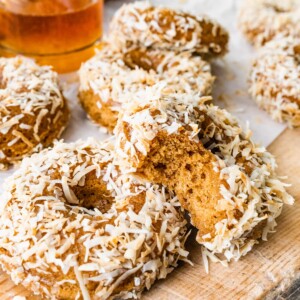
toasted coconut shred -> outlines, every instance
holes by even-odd
[[[250,93],[260,107],[264,109],[271,114],[272,118],[277,121],[282,122],[286,121],[290,127],[296,127],[300,126],[300,42],[300,38],[288,37],[278,37],[265,45],[260,51],[253,64],[250,76]]]
[[[251,233],[256,226],[263,226],[262,239],[266,240],[269,233],[273,232],[276,225],[275,219],[281,212],[283,204],[292,204],[294,200],[285,190],[286,184],[282,183],[275,172],[276,164],[274,158],[266,149],[255,144],[250,139],[251,133],[243,131],[235,118],[226,111],[212,105],[205,104],[208,97],[200,98],[197,107],[193,106],[196,100],[189,99],[188,95],[161,97],[154,92],[151,96],[142,94],[136,96],[144,100],[143,105],[131,102],[127,107],[115,130],[117,141],[116,151],[119,164],[128,171],[135,172],[150,150],[151,142],[160,131],[169,134],[188,135],[191,140],[201,143],[214,154],[216,161],[214,165],[214,171],[218,173],[224,183],[220,187],[221,198],[217,209],[226,211],[227,218],[215,224],[215,230],[214,235],[202,236],[197,237],[198,241],[202,240],[204,261],[208,270],[207,258],[225,263],[233,259],[237,260],[251,250],[254,244],[258,242],[256,238],[251,238]],[[240,218],[235,217],[234,210],[238,210],[241,214]],[[122,130],[125,123],[127,131]]]
[[[245,0],[240,10],[239,17],[239,26],[249,41],[257,47],[260,47],[278,35],[290,36],[299,34],[300,8],[300,0]]]
[[[210,65],[198,56],[194,56],[187,52],[181,53],[177,53],[170,51],[164,51],[140,49],[136,50],[138,55],[141,56],[140,62],[150,66],[149,70],[144,69],[133,62],[131,66],[127,60],[131,53],[124,50],[114,49],[113,43],[109,43],[91,59],[84,63],[79,71],[80,81],[80,91],[85,91],[92,90],[94,94],[99,95],[99,101],[98,106],[100,110],[103,103],[108,103],[113,111],[120,111],[122,107],[134,93],[157,84],[161,86],[161,94],[180,93],[199,93],[204,96],[210,94],[215,77],[211,75],[211,69]],[[155,59],[156,67],[151,69],[151,68]]]
[[[91,139],[71,143],[55,142],[53,147],[23,160],[18,170],[4,182],[5,191],[0,202],[0,264],[16,284],[22,284],[38,295],[52,299],[136,299],[158,279],[165,278],[177,265],[179,260],[187,261],[188,253],[184,246],[188,233],[182,205],[173,191],[162,185],[151,183],[137,174],[140,166],[150,153],[152,142],[161,133],[182,136],[204,147],[212,156],[212,171],[216,173],[221,183],[217,188],[221,196],[214,210],[225,212],[225,218],[215,223],[213,232],[204,235],[198,230],[197,240],[201,245],[204,266],[208,272],[209,261],[220,262],[225,265],[232,260],[237,260],[249,252],[259,239],[267,240],[268,234],[273,232],[284,204],[293,204],[294,200],[286,191],[287,185],[277,176],[275,158],[265,149],[252,142],[250,131],[242,129],[235,118],[226,111],[208,103],[213,99],[209,96],[214,78],[211,74],[209,64],[191,53],[212,56],[222,56],[227,50],[228,34],[221,26],[205,18],[153,7],[146,1],[123,6],[116,14],[111,26],[111,38],[116,47],[110,42],[80,69],[80,91],[90,91],[99,96],[98,107],[108,103],[112,110],[120,113],[114,137],[101,143]],[[29,59],[15,58],[8,61],[0,58],[0,89],[0,99],[1,135],[12,131],[13,138],[8,142],[11,147],[21,140],[29,146],[41,148],[39,129],[47,113],[54,115],[63,102],[55,74],[46,67],[38,67]],[[262,55],[253,68],[251,92],[261,106],[270,111],[275,119],[286,120],[295,125],[299,120],[297,45],[286,39],[276,51],[267,44]],[[151,57],[161,58],[155,68],[144,68],[127,61],[126,55],[141,46],[147,47],[148,56],[140,59],[143,65],[152,66]],[[14,128],[16,124],[23,130],[33,130],[33,138],[39,143],[36,147],[23,133]],[[35,114],[36,124],[23,123],[24,114]],[[204,27],[210,31],[212,40],[208,45],[202,35]],[[162,17],[166,14],[172,19],[172,23],[161,24]],[[20,114],[11,115],[9,107],[20,107]],[[6,156],[0,149],[0,160]],[[263,43],[265,36],[256,43]],[[171,51],[187,51],[178,54]],[[259,228],[261,234],[254,232]]]
[[[112,161],[114,154],[112,140],[100,144],[90,138],[87,142],[80,141],[69,144],[56,142],[53,148],[24,159],[20,167],[12,177],[8,178],[5,184],[5,192],[0,205],[0,261],[3,268],[9,273],[16,284],[21,283],[35,293],[54,299],[61,297],[66,289],[68,299],[92,299],[137,298],[145,287],[149,289],[155,279],[164,278],[176,266],[179,259],[186,259],[188,252],[183,248],[186,237],[186,222],[180,209],[177,198],[162,187],[141,180],[129,174],[122,174]],[[97,207],[85,208],[76,195],[75,188],[83,188],[92,173],[99,182],[105,183],[106,191],[114,199],[109,210],[102,212]],[[131,199],[137,199],[143,197],[137,208]]]
[[[11,146],[21,141],[27,145],[32,150],[26,152],[26,156],[30,152],[38,151],[42,146],[40,138],[40,128],[42,123],[47,118],[54,118],[60,109],[66,105],[64,101],[58,85],[58,80],[57,73],[53,72],[50,67],[45,66],[43,67],[37,65],[33,60],[22,57],[14,58],[0,58],[0,136],[3,140],[2,143]],[[1,152],[1,160],[11,161],[13,163],[21,158],[8,156]],[[32,131],[32,137],[33,141],[31,141],[20,131]],[[32,124],[25,123],[34,119],[36,123]]]
[[[133,3],[123,5],[115,14],[110,26],[110,34],[115,44],[122,48],[123,47],[129,48],[134,47],[150,47],[155,49],[176,51],[178,52],[187,51],[196,52],[209,58],[223,55],[227,52],[228,34],[226,30],[217,23],[204,16],[194,16],[186,13],[165,8],[159,6],[155,7],[148,1],[137,1]],[[207,39],[208,35],[212,38]]]

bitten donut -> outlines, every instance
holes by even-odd
[[[274,120],[281,122],[287,122],[290,127],[300,127],[300,38],[288,37],[286,38],[278,38],[267,43],[261,50],[253,63],[250,78],[250,93],[260,107],[267,111],[271,115]]]
[[[111,141],[101,144],[93,140],[68,144],[56,142],[53,149],[48,149],[23,160],[19,170],[6,181],[4,194],[0,203],[0,263],[16,284],[21,283],[43,298],[71,300],[80,299],[136,299],[146,287],[148,290],[156,279],[163,278],[176,266],[179,259],[186,259],[188,252],[183,248],[186,237],[186,222],[176,197],[166,191],[163,187],[140,180],[128,174],[122,174],[112,162],[114,156]]]
[[[207,95],[211,93],[214,78],[211,74],[210,65],[199,57],[186,52],[175,54],[174,52],[155,50],[149,50],[144,48],[134,49],[130,51],[126,51],[112,50],[113,46],[108,43],[95,57],[84,63],[79,72],[80,78],[80,87],[79,98],[84,108],[92,120],[98,124],[106,127],[111,131],[116,125],[118,114],[122,108],[123,104],[131,100],[132,94],[156,85],[160,86],[162,94],[177,93],[194,93],[202,95]]]
[[[28,58],[17,57],[15,58],[0,58],[0,164],[2,169],[8,168],[9,164],[13,164],[17,162],[25,156],[50,145],[54,139],[58,138],[64,129],[67,123],[69,115],[68,107],[59,88],[57,74],[48,67],[41,67]]]
[[[278,34],[287,36],[297,34],[299,33],[300,13],[300,0],[245,0],[240,10],[239,17],[239,24],[242,31],[250,42],[257,47],[261,46],[272,39]]]
[[[147,47],[161,50],[182,51],[189,51],[197,53],[207,58],[212,58],[224,55],[227,51],[229,37],[227,31],[220,25],[206,17],[202,16],[196,16],[167,8],[155,7],[146,1],[137,1],[133,3],[123,5],[116,13],[110,25],[110,33],[115,43],[127,48],[136,47]]]
[[[203,102],[208,99],[202,98],[197,106],[192,105],[188,95],[168,96],[158,99],[154,95],[146,101],[145,95],[140,95],[144,100],[143,104],[139,102],[129,104],[120,117],[115,130],[117,140],[116,149],[116,158],[122,168],[148,180],[165,186],[176,193],[182,206],[190,213],[192,223],[198,230],[197,241],[206,247],[203,253],[205,257],[224,260],[238,259],[249,251],[259,238],[266,239],[268,233],[273,232],[276,223],[275,219],[280,213],[284,203],[293,203],[293,199],[285,190],[285,184],[280,181],[275,172],[276,165],[273,157],[263,148],[256,145],[251,141],[248,133],[243,132],[235,119],[226,111]]]

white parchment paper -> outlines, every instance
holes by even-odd
[[[205,14],[212,17],[222,24],[230,32],[230,43],[229,52],[224,59],[217,61],[213,63],[213,71],[217,78],[214,89],[214,93],[215,104],[224,107],[238,117],[244,127],[248,121],[253,134],[253,139],[262,145],[267,146],[284,130],[285,126],[272,121],[269,115],[259,109],[247,93],[247,79],[251,62],[255,55],[255,51],[245,40],[240,33],[237,27],[236,16],[239,0],[153,0],[152,3],[182,9],[190,12],[194,14]],[[65,74],[62,78],[65,82],[65,95],[69,101],[71,112],[71,117],[69,125],[62,137],[67,142],[74,141],[78,139],[85,139],[90,136],[100,139],[105,139],[107,135],[88,120],[85,113],[78,103],[76,76],[74,74],[66,76]],[[105,30],[107,30],[109,21],[116,10],[125,2],[129,1],[110,0],[105,2]],[[12,167],[9,171],[0,171],[0,185],[2,185],[6,177],[13,173],[14,169]]]

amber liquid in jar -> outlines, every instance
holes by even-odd
[[[102,34],[102,20],[103,0],[0,0],[0,56],[12,56],[20,54],[33,57],[42,64],[49,64],[54,66],[54,68],[61,72],[73,71],[79,67],[81,62],[93,55],[95,47],[97,47]]]

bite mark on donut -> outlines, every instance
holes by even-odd
[[[203,254],[206,257],[224,261],[236,260],[250,251],[254,244],[258,243],[259,238],[266,239],[268,233],[272,231],[276,225],[274,219],[280,214],[283,203],[292,204],[294,200],[285,190],[284,185],[277,176],[275,172],[276,164],[273,157],[263,148],[253,143],[250,138],[251,132],[242,130],[237,121],[226,111],[205,103],[208,99],[204,96],[195,107],[186,95],[173,95],[154,99],[150,98],[142,104],[132,105],[125,111],[119,120],[115,132],[117,136],[118,153],[117,160],[121,167],[128,171],[133,172],[146,179],[164,185],[170,190],[175,192],[183,208],[187,210],[191,217],[191,222],[198,230],[197,241],[205,247]]]
[[[180,201],[182,206],[190,212],[192,224],[199,229],[199,237],[209,233],[214,236],[214,227],[216,223],[226,218],[226,213],[216,209],[218,202],[221,198],[219,186],[225,183],[220,181],[219,174],[213,170],[212,162],[214,161],[212,154],[203,147],[202,144],[190,140],[187,136],[179,135],[169,135],[161,133],[152,141],[150,151],[143,163],[141,168],[137,171],[140,176],[144,176],[148,180],[165,185],[170,189],[175,191]]]

